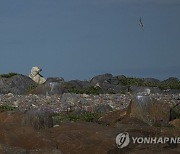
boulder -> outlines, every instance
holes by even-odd
[[[3,144],[0,144],[0,153],[3,154],[26,154],[27,152],[27,150],[19,147],[15,147]]]
[[[175,106],[171,108],[170,115],[171,113],[170,117],[170,120],[179,119],[180,117],[180,104],[179,104],[175,105]]]
[[[169,78],[161,82],[164,83],[174,83],[179,82],[179,79],[175,77],[169,77]]]
[[[113,75],[111,74],[101,74],[103,75],[99,75],[94,77],[90,80],[90,83],[96,85],[98,83],[109,82],[113,79]]]
[[[179,129],[180,129],[180,119],[174,119],[174,120],[169,122],[169,124]]]
[[[101,75],[100,75],[93,77],[90,81],[91,84],[95,86],[95,85],[100,84],[100,85],[104,83],[107,84],[111,84],[116,85],[120,82],[119,81],[115,76],[114,78],[112,74],[103,74]]]
[[[18,75],[15,75],[11,77],[7,78],[3,77],[0,77],[0,93],[3,94],[11,93],[16,94],[26,94],[29,88],[34,87],[32,86],[36,86],[36,83],[33,81],[28,77],[24,75],[16,74]]]
[[[91,84],[87,81],[73,80],[69,81],[65,83],[70,87],[78,89],[87,88],[91,86]]]
[[[138,95],[134,97],[132,102],[131,109],[130,117],[134,117],[139,119],[152,126],[167,126],[170,118],[170,108],[169,104],[167,104],[161,101],[158,101],[149,96],[144,96]]]
[[[66,92],[68,92],[68,91],[64,85],[65,82],[63,78],[55,77],[57,78],[47,78],[46,82],[44,84],[40,85],[39,86],[35,88],[28,92],[31,94],[36,94],[47,95],[62,94]]]
[[[7,111],[0,113],[0,120],[1,124],[4,123],[4,124],[7,123],[18,123],[16,124],[20,125],[22,124],[22,120],[24,116],[25,115],[21,112]]]
[[[107,104],[106,105],[102,104],[95,106],[94,111],[95,109],[95,112],[101,113],[105,113],[113,110],[112,107]]]
[[[180,146],[177,144],[171,144],[167,143],[163,144],[135,144],[131,142],[129,144],[126,148],[118,149],[115,141],[116,137],[119,133],[128,132],[130,137],[177,137],[180,133],[180,129],[170,128],[150,127],[138,119],[127,116],[127,118],[122,118],[118,124],[111,127],[100,125],[96,123],[90,122],[70,122],[64,123],[58,126],[45,129],[43,129],[40,131],[35,129],[30,125],[22,123],[22,120],[25,114],[20,112],[4,112],[0,114],[0,153],[27,153],[34,154],[41,153],[46,154],[53,153],[51,154],[72,153],[77,154],[81,153],[90,154],[94,153],[101,154],[110,153],[108,154],[123,153],[179,153]]]
[[[46,111],[38,110],[29,110],[31,111],[27,111],[23,120],[23,123],[27,125],[30,125],[37,130],[48,128],[53,127],[53,123],[52,114]]]
[[[23,112],[7,111],[5,112],[0,113],[0,131],[1,129],[0,138],[0,153],[6,152],[7,153],[11,153],[12,150],[14,150],[12,153],[16,151],[19,153],[24,151],[27,152],[26,150],[35,149],[55,149],[56,147],[55,143],[52,141],[47,137],[41,134],[32,127],[32,124],[26,124],[24,123],[24,119],[26,115]],[[35,114],[34,120],[37,116]]]
[[[124,75],[117,75],[119,76],[114,76],[119,80],[126,79],[126,76]]]
[[[162,93],[162,92],[159,88],[155,87],[148,87],[136,86],[132,86],[128,89],[131,91],[132,91],[132,93],[136,94],[137,93],[141,93],[147,91],[147,89],[149,89],[151,93]]]
[[[73,123],[64,123],[63,125],[45,130],[47,135],[52,136],[53,140],[55,140],[58,148],[61,149],[62,153],[68,153],[81,154],[79,153],[86,154],[106,154],[110,148],[112,148],[115,144],[114,138],[115,136],[113,132],[110,132],[107,127],[102,126],[95,123],[81,122],[75,122]]]
[[[124,118],[120,121],[116,123],[116,126],[124,124],[123,125],[139,126],[150,126],[148,124],[141,120],[133,117],[126,117]]]
[[[124,118],[125,118],[129,117],[130,113],[131,105],[131,101],[129,105],[127,108],[113,111],[111,111],[105,114],[100,118],[99,119],[98,121],[101,123],[108,125],[112,125],[120,121]]]
[[[52,114],[46,111],[38,110],[33,109],[35,110],[30,110],[24,113],[19,111],[20,112],[14,111],[8,111],[0,113],[0,119],[1,123],[8,123],[22,125],[27,125],[32,127],[36,129],[36,130],[40,130],[41,129],[53,127],[53,120],[51,115]]]
[[[45,83],[46,84],[48,84],[52,82],[60,83],[64,82],[64,79],[61,77],[51,77],[47,78],[47,79]]]
[[[128,91],[128,86],[123,86],[119,85],[119,79],[117,77],[113,77],[113,75],[111,74],[101,74],[103,75],[99,75],[94,77],[90,80],[91,85],[93,86],[97,86],[101,88],[102,89],[102,93],[118,93],[126,91]]]

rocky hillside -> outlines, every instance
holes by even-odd
[[[66,81],[62,78],[56,77],[58,78],[48,78],[44,84],[40,85],[37,84],[27,76],[14,73],[10,73],[8,74],[4,74],[0,76],[0,93],[3,94],[11,93],[16,94],[41,94],[45,95],[69,93],[84,94],[92,94],[96,95],[101,94],[115,94],[119,93],[123,94],[141,91],[143,89],[148,87],[152,91],[150,92],[159,93],[179,93],[180,91],[180,82],[177,78],[171,77],[166,80],[162,81],[152,78],[134,78],[126,77],[122,75],[118,76],[114,76],[111,74],[107,74],[99,75],[94,77],[90,80],[88,81],[84,81],[76,80]]]
[[[78,80],[66,81],[62,78],[48,78],[44,84],[38,85],[28,77],[14,73],[9,74],[1,75],[0,82],[0,153],[16,154],[14,153],[22,154],[26,153],[35,154],[77,154],[81,153],[86,154],[95,153],[99,154],[138,153],[180,153],[180,143],[170,143],[170,142],[154,144],[146,144],[132,143],[132,139],[127,147],[119,148],[116,142],[116,136],[120,133],[128,132],[131,137],[172,137],[176,138],[180,137],[180,84],[178,78],[170,78],[164,81],[160,81],[156,79],[149,78],[143,79],[135,78],[131,78],[123,76],[113,76],[110,74],[106,74],[93,77],[90,81],[82,81]]]

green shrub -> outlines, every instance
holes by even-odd
[[[17,109],[18,108],[13,106],[7,105],[0,105],[0,109],[1,113],[3,111],[12,111]]]
[[[72,122],[79,121],[93,122],[97,122],[98,120],[102,115],[102,113],[98,112],[94,113],[96,112],[81,112],[76,114],[70,113],[63,115],[59,115],[53,116],[53,120],[54,124],[61,124],[63,122],[69,122],[74,121]]]
[[[62,85],[62,87],[67,89],[69,93],[83,94],[87,94],[100,95],[98,94],[102,93],[102,89],[99,87],[95,87],[93,86],[85,88],[78,89],[69,85],[65,83]]]
[[[15,73],[11,72],[12,73],[4,74],[0,75],[0,76],[4,78],[9,78],[19,74]]]
[[[145,81],[145,80],[138,78],[130,78],[129,77],[125,78],[119,79],[119,84],[123,85],[134,86],[150,87],[157,87],[162,90],[169,89],[180,89],[180,81],[176,81],[164,82],[154,83]]]
[[[93,86],[86,88],[82,89],[82,92],[86,94],[100,95],[98,94],[102,93],[102,91],[100,87],[94,87]]]
[[[37,88],[38,84],[34,84],[30,85],[30,86],[26,88],[26,92],[30,92],[34,89]]]

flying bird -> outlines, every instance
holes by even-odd
[[[141,18],[139,20],[139,25],[144,32],[144,25]]]

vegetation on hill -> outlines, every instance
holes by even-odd
[[[79,121],[93,122],[97,122],[98,120],[102,115],[102,113],[98,112],[80,112],[78,113],[70,113],[63,115],[57,115],[53,116],[53,123],[56,124],[60,124],[64,122],[65,122],[74,121],[72,122]]]
[[[0,77],[5,78],[9,78],[19,74],[11,72],[7,74],[1,74]]]
[[[32,84],[26,88],[26,92],[28,93],[32,91],[33,90],[38,87],[38,84],[36,83],[34,84]]]
[[[139,78],[133,78],[128,77],[120,79],[119,80],[119,84],[123,85],[134,86],[150,87],[156,87],[162,90],[169,89],[180,89],[180,81],[174,80],[167,81],[163,82],[148,82],[143,79]]]
[[[83,88],[79,89],[75,87],[73,87],[65,83],[64,83],[63,87],[67,89],[69,93],[84,94],[89,94],[100,95],[98,94],[102,93],[102,89],[100,87],[96,87],[92,86],[91,87]]]
[[[16,110],[16,107],[8,105],[0,105],[0,112],[7,111],[11,111]]]

